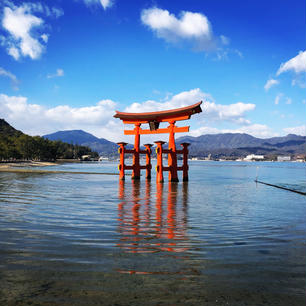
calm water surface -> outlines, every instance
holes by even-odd
[[[306,306],[306,197],[301,195],[254,183],[256,176],[263,181],[306,191],[306,164],[287,163],[190,162],[190,182],[156,184],[154,177],[151,183],[142,178],[141,182],[133,182],[128,176],[125,182],[119,182],[118,177],[92,174],[44,174],[0,173],[0,305],[179,305],[291,305]],[[45,168],[71,171],[116,172],[117,164],[109,163],[69,164]]]

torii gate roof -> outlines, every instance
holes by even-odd
[[[200,105],[202,104],[202,101],[198,102],[198,103],[185,107],[174,109],[156,112],[132,113],[122,112],[116,111],[116,114],[112,117],[118,118],[124,121],[124,123],[133,123],[137,122],[141,123],[158,122],[166,122],[172,120],[177,121],[190,119],[191,115],[202,112]]]

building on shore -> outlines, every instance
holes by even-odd
[[[204,159],[207,160],[211,160],[211,154],[207,154],[209,155]]]
[[[306,155],[301,154],[303,155],[298,155],[295,157],[295,161],[298,162],[305,162],[306,160]]]
[[[277,156],[277,161],[280,162],[287,161],[291,161],[291,156]]]
[[[260,155],[251,154],[249,155],[248,155],[242,160],[247,161],[255,161],[264,160],[264,155]]]

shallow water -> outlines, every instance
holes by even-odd
[[[256,176],[263,181],[306,191],[306,164],[290,163],[190,162],[190,182],[156,184],[154,178],[148,183],[144,178],[139,182],[133,182],[128,176],[125,182],[119,182],[117,176],[66,174],[0,173],[0,305],[255,305],[306,305],[306,196],[254,183]],[[116,163],[99,163],[68,164],[46,168],[52,170],[114,172],[117,168]]]

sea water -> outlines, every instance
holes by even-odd
[[[192,161],[189,165],[190,182],[168,183],[156,184],[154,174],[151,183],[142,176],[140,181],[132,181],[129,175],[121,182],[116,175],[47,173],[0,173],[0,305],[189,305],[291,305],[306,306],[306,196],[255,183],[254,179],[306,192],[306,169],[304,163],[239,162],[208,162]],[[43,169],[49,170],[99,172],[117,173],[117,164],[110,162],[94,163],[66,164]]]

